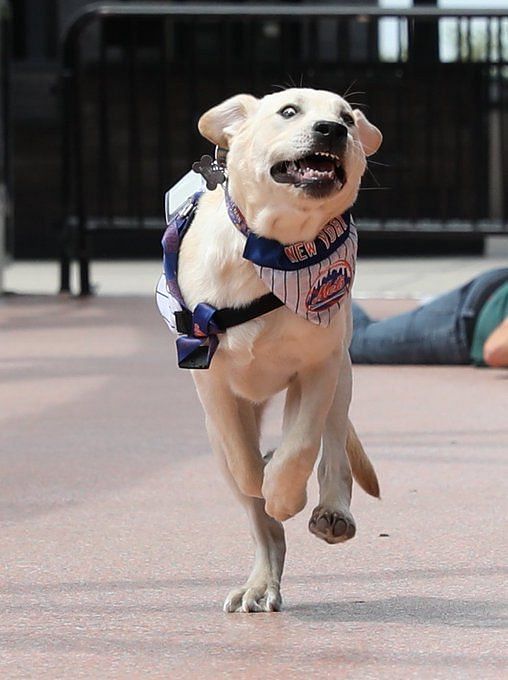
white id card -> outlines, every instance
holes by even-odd
[[[205,182],[202,176],[191,169],[170,189],[166,192],[165,203],[166,221],[169,222],[169,216],[178,210],[179,207],[183,205],[188,198],[198,191],[204,191],[205,187]]]

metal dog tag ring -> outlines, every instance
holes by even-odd
[[[226,168],[226,164],[228,149],[222,147],[216,146],[215,149],[215,160],[217,164],[220,168],[224,169]]]

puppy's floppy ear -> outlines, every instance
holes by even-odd
[[[214,144],[228,149],[229,139],[232,137],[241,125],[256,109],[260,101],[251,95],[245,94],[240,94],[226,100],[208,111],[202,115],[198,123],[199,133]]]
[[[383,136],[379,129],[369,122],[361,110],[355,109],[353,113],[359,133],[359,138],[366,156],[373,155],[379,148],[382,142]]]

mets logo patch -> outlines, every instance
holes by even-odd
[[[320,272],[318,276],[313,283],[306,298],[306,306],[309,311],[314,312],[319,312],[339,303],[342,298],[348,294],[351,286],[352,278],[352,272],[351,265],[345,260],[339,260],[325,270]]]

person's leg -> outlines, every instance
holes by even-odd
[[[350,353],[353,363],[381,364],[455,364],[468,363],[468,350],[460,335],[457,339],[457,316],[463,295],[459,288],[413,310],[384,320],[366,322],[365,316],[361,314],[357,305],[353,303],[353,336],[350,348]],[[354,324],[357,318],[361,321],[359,325]]]
[[[467,364],[470,360],[471,325],[482,304],[491,292],[508,278],[508,269],[497,269],[481,275],[461,287],[449,292],[414,310],[391,318],[379,321],[371,321],[355,303],[353,303],[353,337],[350,352],[353,363],[404,364]],[[355,325],[356,318],[360,322]]]
[[[353,304],[353,336],[350,348],[350,353],[353,363],[384,364],[408,364],[467,363],[467,353],[457,346],[454,333],[455,321],[461,297],[459,289],[442,296],[416,309],[387,319],[365,323],[365,319],[356,309],[357,305]],[[360,326],[355,325],[356,318],[361,320]]]
[[[372,323],[372,320],[365,311],[360,305],[353,301],[352,304],[352,314],[353,328],[356,329],[364,328],[365,327]]]

